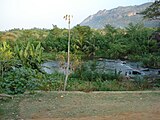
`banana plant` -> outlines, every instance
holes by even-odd
[[[27,45],[21,48],[19,48],[21,47],[17,45],[15,48],[16,53],[21,62],[22,65],[28,67],[35,69],[38,69],[39,70],[40,65],[42,61],[42,55],[43,49],[40,42],[39,42],[37,46],[35,46],[29,42],[28,41]]]
[[[3,75],[5,71],[11,67],[11,59],[12,59],[14,55],[12,51],[11,52],[11,47],[6,43],[8,42],[3,42],[0,46],[0,73],[2,77],[3,80]]]

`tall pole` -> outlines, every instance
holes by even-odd
[[[69,68],[70,64],[70,21],[72,16],[70,15],[65,15],[64,18],[68,23],[68,35],[69,33],[68,40],[68,51],[67,58],[67,62],[66,75],[64,83],[64,92],[66,89],[67,84],[69,73],[70,66]]]

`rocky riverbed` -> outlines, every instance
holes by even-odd
[[[100,59],[102,60],[97,60],[96,63],[96,69],[102,71],[112,71],[114,72],[115,70],[121,74],[121,75],[133,77],[138,76],[143,77],[143,76],[160,78],[160,69],[156,69],[141,67],[141,64],[138,62],[130,62],[126,61],[116,60]],[[50,74],[56,71],[59,72],[64,73],[65,75],[65,71],[66,65],[62,66],[61,66],[58,61],[47,61],[42,64],[43,70],[49,74]],[[85,61],[88,62],[92,62],[90,59],[89,61]]]

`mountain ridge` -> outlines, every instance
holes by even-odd
[[[156,27],[158,23],[156,21],[152,21],[144,20],[142,15],[138,14],[139,13],[144,10],[149,6],[153,3],[152,2],[148,2],[140,5],[128,6],[119,6],[119,7],[108,10],[107,11],[106,9],[100,10],[96,13],[92,15],[90,15],[79,24],[82,26],[90,26],[91,28],[100,29],[104,27],[105,25],[109,24],[115,27],[119,28],[123,28],[127,26],[131,22],[135,24],[136,23],[141,23],[145,25],[147,27]]]

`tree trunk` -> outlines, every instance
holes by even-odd
[[[66,76],[65,78],[64,89],[65,92],[67,84],[69,74],[70,62],[70,19],[68,25],[69,30],[68,28],[69,35],[68,40],[68,50],[67,63]]]

